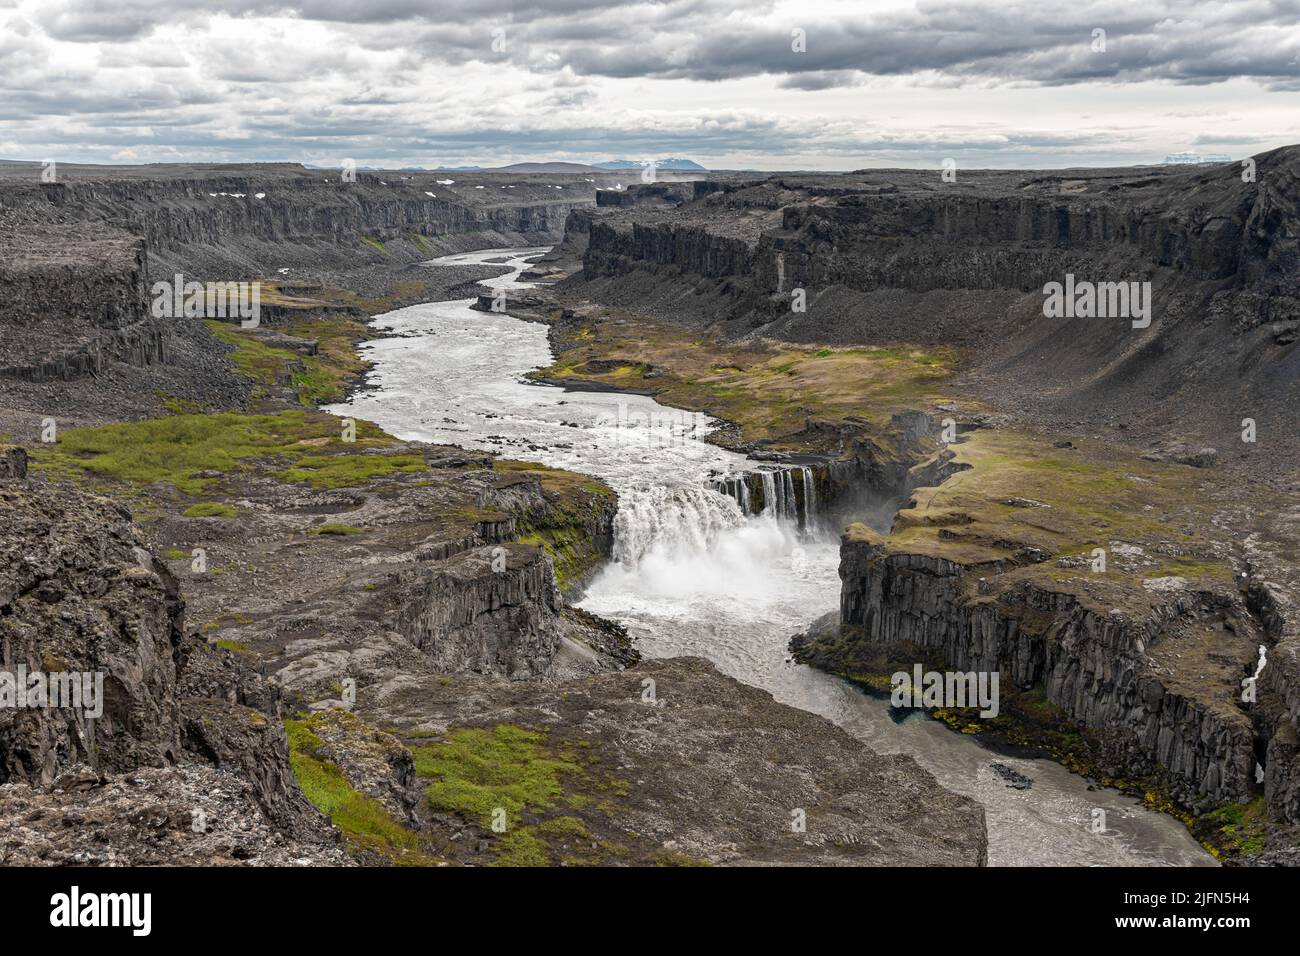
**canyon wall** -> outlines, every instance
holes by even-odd
[[[841,621],[865,642],[887,650],[904,645],[957,671],[1001,672],[1001,680],[1023,689],[1041,687],[1048,701],[1072,721],[1098,735],[1105,770],[1116,778],[1156,779],[1178,803],[1200,810],[1249,799],[1254,778],[1254,731],[1246,711],[1210,701],[1207,694],[1181,692],[1169,685],[1178,675],[1162,674],[1149,653],[1174,629],[1176,620],[1232,612],[1205,595],[1183,594],[1144,618],[1088,607],[1072,594],[1028,584],[983,597],[972,573],[955,562],[921,554],[887,553],[879,538],[846,534],[841,548]]]

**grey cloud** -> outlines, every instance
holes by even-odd
[[[1196,0],[1161,0],[1140,4],[1022,0],[921,0],[915,8],[876,14],[854,13],[773,27],[760,17],[771,5],[751,7],[748,18],[728,16],[736,9],[730,0],[669,0],[629,5],[613,0],[422,2],[415,0],[263,2],[259,0],[175,0],[164,7],[141,0],[65,0],[42,10],[41,25],[58,38],[111,40],[137,37],[159,23],[225,13],[232,16],[285,15],[345,25],[360,32],[361,41],[394,43],[436,62],[492,61],[490,30],[497,25],[507,28],[507,60],[542,71],[568,67],[578,74],[683,78],[714,80],[768,74],[785,75],[789,87],[808,89],[858,82],[862,75],[958,74],[966,78],[1051,85],[1096,81],[1156,79],[1191,85],[1244,76],[1287,90],[1300,81],[1300,0],[1246,0],[1231,4]],[[793,26],[807,31],[807,51],[794,54],[789,37]],[[1090,47],[1094,27],[1107,30],[1107,51],[1095,54]]]

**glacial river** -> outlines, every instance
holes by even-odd
[[[552,362],[545,326],[470,308],[471,299],[411,306],[379,316],[373,323],[392,335],[363,344],[363,355],[376,364],[367,389],[329,412],[373,421],[400,438],[455,444],[597,475],[620,493],[614,560],[591,585],[580,606],[626,624],[646,657],[700,655],[740,681],[763,688],[784,703],[823,715],[881,753],[909,753],[948,789],[972,796],[986,809],[990,865],[1215,865],[1174,818],[1144,809],[1135,799],[1090,784],[1049,761],[1002,756],[918,713],[899,723],[891,719],[887,702],[868,697],[846,682],[788,660],[787,639],[839,603],[837,526],[808,535],[786,517],[745,513],[737,502],[711,488],[717,477],[756,470],[760,465],[703,441],[715,423],[701,415],[667,408],[646,397],[566,390],[527,382],[523,374]],[[484,284],[506,292],[529,287],[516,277],[542,249],[484,251],[441,258],[429,264],[501,263],[514,271]],[[1029,789],[1014,789],[992,767],[997,762],[1033,780]],[[1097,809],[1104,811],[1105,832],[1092,832]]]

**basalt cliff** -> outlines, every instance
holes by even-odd
[[[1296,653],[1300,455],[1295,409],[1300,390],[1300,147],[1286,147],[1239,162],[1189,168],[1036,171],[867,170],[843,175],[722,175],[696,181],[690,191],[639,186],[570,215],[564,239],[548,258],[562,281],[547,292],[559,362],[545,374],[638,389],[724,417],[736,427],[718,439],[756,454],[812,464],[819,493],[841,503],[853,525],[842,540],[840,613],[793,641],[796,657],[876,687],[912,667],[1000,673],[1012,714],[991,726],[949,708],[937,715],[959,728],[1046,751],[1079,770],[1181,814],[1226,860],[1295,861],[1297,690]],[[1050,283],[1105,290],[1122,284],[1148,297],[1149,314],[1085,309],[1058,317],[1045,306]],[[678,382],[690,341],[707,343],[711,361],[693,369],[695,389]],[[841,396],[850,374],[879,400],[851,414]]]

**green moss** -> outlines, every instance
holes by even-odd
[[[190,554],[180,549],[174,548],[169,548],[166,552],[166,558],[169,560],[184,560],[190,558]]]
[[[1216,858],[1232,860],[1237,857],[1248,856],[1261,852],[1265,847],[1268,822],[1268,813],[1264,797],[1260,795],[1247,804],[1235,803],[1227,804],[1198,818],[1193,828],[1196,835]]]
[[[387,256],[389,253],[384,242],[374,237],[361,234],[359,236],[360,241]]]
[[[417,775],[430,780],[425,792],[429,805],[438,810],[457,813],[490,828],[494,809],[503,808],[511,825],[517,824],[525,810],[533,811],[551,808],[562,795],[564,775],[581,776],[583,771],[577,764],[557,757],[546,751],[543,734],[503,723],[490,729],[462,728],[450,731],[443,742],[413,748]]]
[[[399,473],[413,473],[427,470],[427,465],[422,455],[412,454],[380,455],[376,454],[304,455],[291,467],[275,473],[283,481],[309,483],[318,490],[363,484],[373,478]]]
[[[563,593],[581,583],[592,570],[604,562],[607,556],[596,547],[595,531],[606,523],[616,507],[617,497],[612,489],[583,475],[527,462],[499,459],[494,464],[495,470],[507,472],[535,472],[539,477],[548,507],[540,512],[530,512],[520,516],[517,526],[520,542],[543,548],[551,559],[555,570],[557,585]]]
[[[363,533],[361,529],[351,525],[334,523],[328,523],[313,529],[312,533],[318,535],[330,535],[343,536]]]
[[[525,827],[513,830],[503,835],[492,845],[492,851],[497,856],[490,865],[505,867],[545,867],[552,864],[549,846],[537,836],[533,828]]]
[[[208,502],[203,502],[191,506],[183,512],[183,517],[223,517],[232,518],[237,515],[236,508],[227,504]]]
[[[205,323],[217,339],[233,348],[228,358],[237,369],[264,388],[288,379],[296,394],[298,402],[309,407],[340,401],[346,393],[347,383],[358,377],[369,365],[358,356],[355,345],[369,334],[364,322],[349,318],[330,319],[318,318],[298,322],[289,328],[288,334],[317,341],[317,355],[303,355],[291,349],[267,345],[254,333],[219,321],[209,320]]]
[[[223,479],[194,477],[199,472],[219,472],[225,475],[249,469],[256,460],[288,463],[275,474],[283,480],[310,483],[317,487],[330,488],[362,483],[375,476],[421,470],[425,464],[419,455],[388,455],[367,453],[396,441],[369,422],[357,421],[356,443],[342,442],[340,419],[322,413],[290,410],[271,415],[224,413],[209,415],[180,415],[64,431],[58,444],[33,450],[32,468],[63,475],[108,479],[144,486],[165,481],[184,493],[198,495],[221,486]]]
[[[254,653],[251,648],[244,644],[235,641],[222,639],[215,642],[215,646],[235,653],[250,654]]]
[[[399,865],[428,865],[438,862],[424,851],[418,835],[393,819],[381,803],[356,791],[348,782],[336,765],[321,754],[326,744],[312,731],[312,720],[286,720],[284,724],[289,740],[291,767],[299,786],[310,802],[337,826],[349,844],[356,849],[372,851]]]
[[[660,867],[706,867],[712,865],[710,861],[691,857],[686,854],[676,851],[662,850],[654,856],[653,865]]]

